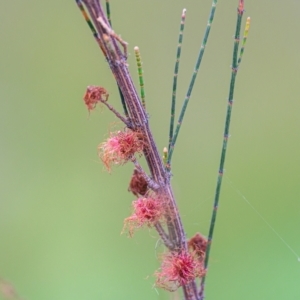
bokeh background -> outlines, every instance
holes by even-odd
[[[144,230],[138,231],[132,240],[121,234],[124,218],[130,214],[133,197],[127,191],[132,165],[114,168],[111,175],[106,172],[97,156],[97,146],[107,135],[116,120],[108,110],[99,108],[89,116],[82,99],[86,86],[92,84],[104,86],[110,93],[110,103],[121,110],[114,79],[74,1],[16,1],[2,1],[0,13],[0,95],[1,99],[0,118],[1,141],[0,156],[0,276],[12,283],[23,298],[28,300],[131,299],[179,299],[162,291],[153,289],[154,279],[152,275],[159,266],[157,257],[163,250],[154,231]],[[299,16],[300,2],[296,0],[266,0],[262,1],[246,1],[246,16],[251,15],[252,23],[243,61],[238,74],[229,145],[219,211],[206,286],[206,300],[255,299],[291,300],[300,299],[300,263],[297,258],[300,252],[299,155],[300,101]],[[236,17],[237,0],[224,1],[220,0],[206,51],[174,155],[172,182],[188,237],[199,231],[207,235],[220,155],[230,76],[230,68]],[[180,108],[189,83],[212,1],[172,0],[161,1],[115,0],[111,4],[114,29],[129,43],[129,62],[133,77],[137,81],[133,47],[137,45],[141,48],[151,126],[159,148],[166,146],[167,140],[172,80],[181,12],[183,8],[188,8],[178,88],[178,108]],[[284,240],[280,239],[249,205],[247,200]]]

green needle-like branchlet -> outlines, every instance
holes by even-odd
[[[176,99],[177,83],[179,67],[181,51],[182,42],[183,38],[183,34],[185,22],[186,13],[186,9],[184,9],[182,13],[181,20],[179,35],[178,42],[176,60],[174,73],[173,82],[172,98],[171,107],[170,127],[169,132],[169,141],[168,150],[170,150],[172,139],[173,138],[174,124],[176,105]]]
[[[112,25],[111,21],[110,12],[110,5],[109,0],[106,0],[106,10],[107,18],[109,22],[110,25]]]
[[[164,166],[166,166],[168,158],[168,149],[165,147],[164,146],[163,153],[163,160]]]
[[[237,61],[238,68],[241,62],[245,47],[247,39],[250,26],[250,17],[248,17],[246,21],[245,30],[244,29],[244,34],[241,47],[238,61],[238,63]]]
[[[239,47],[240,35],[241,22],[243,14],[244,8],[244,1],[240,0],[238,10],[236,27],[234,44],[232,64],[232,69],[228,101],[226,117],[224,131],[223,142],[220,161],[216,188],[214,200],[213,209],[210,225],[208,237],[208,241],[205,256],[204,266],[207,271],[209,259],[214,230],[219,202],[220,193],[222,181],[227,148],[231,116],[233,100],[234,90],[236,77],[238,69],[238,51]],[[205,276],[201,280],[200,295],[200,300],[204,299],[204,294]]]
[[[129,115],[127,107],[125,101],[124,97],[119,86],[118,85],[118,89],[121,100],[121,103],[123,108],[124,114],[126,117],[127,118],[129,119]]]
[[[95,28],[86,11],[81,1],[79,0],[75,0],[81,12],[89,27],[92,32],[93,35],[100,47],[104,53],[105,57],[106,55],[104,51],[103,48],[99,43],[99,37],[97,32]]]
[[[141,101],[144,108],[145,109],[146,109],[145,96],[144,86],[143,71],[142,67],[141,58],[140,52],[138,47],[135,47],[134,49],[136,60],[138,71],[139,81],[140,89]]]
[[[213,0],[209,18],[205,32],[198,56],[193,74],[190,83],[180,114],[174,135],[173,134],[172,140],[169,151],[167,167],[170,171],[171,167],[171,162],[172,156],[176,142],[181,126],[185,113],[193,88],[196,79],[200,66],[205,49],[209,35],[215,12],[217,3],[217,0]]]

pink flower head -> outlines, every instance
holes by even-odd
[[[193,255],[187,252],[183,251],[178,253],[176,252],[171,252],[164,256],[162,262],[160,271],[155,273],[157,278],[156,285],[170,291],[175,291],[179,287],[187,284],[192,281],[197,277],[201,277],[205,274],[203,264],[198,261]]]
[[[133,210],[133,214],[129,217],[124,220],[124,228],[128,227],[129,231],[129,235],[132,236],[134,232],[134,229],[139,228],[145,225],[152,227],[158,221],[162,218],[165,212],[164,203],[160,199],[154,198],[148,197],[150,198],[139,198],[132,202]]]
[[[103,87],[93,86],[88,86],[85,94],[83,99],[84,99],[85,104],[87,107],[89,111],[95,109],[97,103],[107,101],[109,95],[107,91]]]
[[[106,141],[99,145],[98,149],[99,151],[99,156],[109,171],[112,164],[121,165],[125,163],[136,153],[141,154],[144,148],[145,143],[143,137],[141,133],[129,130],[124,130],[126,131],[121,131],[110,133],[110,137]]]

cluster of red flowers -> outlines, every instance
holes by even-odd
[[[170,291],[174,291],[179,287],[189,283],[205,274],[204,263],[205,252],[207,244],[207,240],[198,233],[188,241],[188,250],[171,251],[163,256],[160,270],[155,273],[156,278],[156,285]],[[150,192],[147,181],[139,171],[135,169],[130,182],[129,189],[138,199],[132,202],[133,211],[131,216],[125,219],[123,231],[128,230],[130,236],[133,236],[135,230],[144,226],[152,227],[158,224],[158,222],[165,221],[166,207],[166,203],[162,198],[157,196],[154,192]],[[136,153],[141,155],[145,147],[145,142],[142,134],[138,131],[133,131],[129,129],[122,130],[124,131],[111,132],[109,138],[98,147],[100,157],[109,172],[112,164],[121,165],[132,159]],[[84,98],[85,103],[89,110],[95,109],[97,103],[106,101],[108,95],[105,89],[97,87],[89,86]]]

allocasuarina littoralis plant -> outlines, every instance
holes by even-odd
[[[132,176],[129,182],[129,190],[137,197],[132,203],[132,215],[125,219],[123,231],[127,231],[131,237],[136,229],[147,226],[156,229],[167,250],[162,257],[161,266],[159,270],[155,272],[157,286],[172,291],[182,287],[185,300],[199,300],[204,298],[204,286],[219,199],[229,133],[229,129],[235,81],[244,50],[251,19],[247,19],[244,37],[240,51],[239,50],[241,20],[244,12],[244,0],[239,0],[237,12],[237,21],[232,62],[230,87],[219,173],[214,202],[214,206],[208,238],[199,233],[187,240],[170,182],[172,157],[175,145],[205,50],[216,8],[217,0],[213,0],[207,25],[190,83],[176,126],[174,126],[176,105],[176,96],[177,80],[186,12],[185,8],[182,13],[173,84],[168,146],[164,148],[162,157],[161,157],[149,126],[148,115],[146,111],[146,98],[140,52],[138,47],[134,47],[138,71],[140,90],[140,98],[137,92],[128,69],[127,60],[127,44],[112,30],[109,4],[106,0],[106,15],[99,0],[75,0],[89,26],[97,43],[102,51],[115,78],[118,87],[124,114],[117,112],[108,102],[108,93],[103,87],[89,86],[84,96],[84,101],[89,111],[93,110],[99,102],[105,105],[125,125],[125,129],[110,133],[109,138],[98,146],[99,156],[108,171],[111,171],[112,165],[122,165],[128,162],[133,163],[134,168]],[[149,169],[150,175],[139,165],[138,158],[144,155]],[[200,277],[200,287],[196,282]]]

